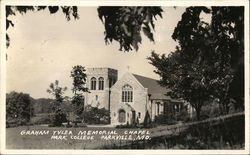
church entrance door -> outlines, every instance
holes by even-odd
[[[122,109],[120,110],[119,111],[119,118],[118,116],[119,120],[119,123],[125,123],[126,118],[126,114],[124,110]]]

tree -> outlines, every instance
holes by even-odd
[[[86,75],[85,71],[86,71],[84,67],[79,65],[77,65],[72,68],[71,75],[70,75],[73,79],[73,86],[72,90],[74,95],[72,99],[72,106],[73,104],[75,114],[79,117],[80,117],[84,116],[82,115],[84,110],[84,99],[83,92],[88,92],[88,88],[86,86]]]
[[[214,63],[214,72],[211,72],[210,78],[214,86],[213,97],[219,99],[221,105],[227,107],[228,100],[235,100],[235,106],[238,107],[244,108],[244,7],[188,7],[183,14],[174,31],[172,38],[179,43],[179,47],[184,62],[197,58],[198,66],[201,60],[210,59],[206,62],[207,67]],[[133,49],[138,50],[141,39],[140,33],[142,28],[145,35],[152,41],[154,41],[152,30],[154,30],[154,22],[157,16],[163,17],[161,16],[162,11],[161,7],[129,7],[125,6],[119,7],[104,7],[102,6],[98,8],[98,15],[104,24],[105,32],[105,39],[106,43],[110,43],[114,40],[119,42],[120,46],[120,50],[129,51]],[[72,14],[77,20],[77,7],[39,6],[35,7],[29,6],[6,6],[7,26],[7,30],[10,25],[13,26],[13,24],[8,18],[9,15],[15,15],[16,12],[23,14],[29,11],[49,9],[50,13],[55,13],[61,8],[67,19],[69,21]],[[201,20],[201,12],[212,14],[212,19],[211,23],[206,23]],[[220,75],[216,75],[216,73],[220,73]],[[223,86],[223,89],[218,88]],[[201,43],[200,39],[203,40]],[[7,35],[7,40],[9,39]]]
[[[210,91],[209,82],[210,78],[206,76],[210,68],[205,62],[199,60],[199,56],[189,61],[183,61],[181,54],[181,52],[178,48],[175,52],[172,52],[167,58],[164,54],[160,56],[154,52],[152,52],[151,57],[148,58],[151,64],[156,67],[157,70],[155,72],[160,75],[161,78],[159,82],[163,86],[170,88],[172,90],[167,94],[174,98],[181,98],[189,102],[196,111],[196,115],[198,120],[200,119],[200,115],[201,109],[204,104],[204,101],[208,100]]]
[[[110,43],[114,40],[120,43],[120,50],[129,51],[133,48],[138,51],[139,45],[137,44],[141,43],[141,36],[140,31],[141,33],[141,29],[145,35],[151,40],[149,41],[154,41],[153,32],[155,26],[154,22],[157,18],[155,17],[160,16],[162,19],[162,11],[161,7],[129,7],[125,6],[121,7],[109,7],[103,6],[98,8],[98,13],[99,17],[105,25],[105,42]],[[14,27],[14,23],[8,18],[12,15],[16,15],[16,13],[24,14],[30,11],[40,11],[48,9],[51,14],[57,13],[60,8],[65,15],[67,20],[71,20],[72,15],[74,19],[79,19],[78,10],[77,6],[60,6],[62,7],[56,6],[6,6],[6,27],[7,31],[10,26]],[[8,48],[10,41],[8,33],[6,36],[7,44],[6,42]]]
[[[120,7],[106,7],[103,6],[98,8],[98,11],[99,17],[104,24],[105,28],[105,41],[106,43],[110,43],[114,40],[118,42],[119,42],[121,51],[129,51],[133,49],[133,48],[137,51],[139,47],[139,42],[140,44],[142,39],[140,34],[141,30],[142,30],[144,34],[148,37],[150,41],[154,41],[152,30],[154,30],[155,26],[154,22],[157,18],[155,17],[160,16],[162,19],[162,11],[161,7],[130,7],[126,6]]]
[[[212,95],[213,98],[217,98],[221,106],[221,113],[228,113],[229,105],[230,101],[233,100],[234,107],[244,109],[244,7],[188,7],[182,16],[182,18],[178,23],[172,36],[174,40],[178,41],[180,48],[185,54],[186,60],[192,58],[192,56],[196,57],[197,54],[209,60],[207,65],[217,64],[213,67],[214,73],[210,72],[210,77],[211,81],[210,87],[214,88]],[[141,26],[138,21],[147,19],[142,17],[154,17],[158,15],[161,17],[161,13],[162,9],[159,7],[151,7],[152,10],[141,16],[137,16],[137,12],[149,9],[146,7],[98,7],[99,18],[104,22],[105,28],[105,42],[112,42],[113,39],[120,43],[120,50],[129,51],[133,48],[138,50],[138,43],[141,43],[141,36],[137,33],[140,33],[141,27],[144,23]],[[201,12],[213,14],[211,24],[201,21]],[[153,42],[153,36],[150,29],[146,30],[150,30],[144,34]],[[151,20],[145,20],[150,22],[148,23],[153,23],[153,18],[148,18]],[[146,27],[148,28],[150,24],[146,23]],[[155,29],[154,28],[154,24],[150,25]],[[205,51],[201,53],[199,50]]]
[[[59,85],[59,81],[57,80],[56,79],[55,83],[51,83],[49,87],[49,89],[47,89],[47,92],[51,94],[55,97],[55,101],[51,103],[51,108],[54,113],[54,116],[52,117],[53,125],[56,126],[61,126],[61,125],[65,120],[66,122],[66,115],[62,108],[62,103],[64,99],[63,93],[67,90],[67,87],[60,87]]]
[[[75,19],[79,19],[78,10],[79,9],[75,6],[60,6],[62,7],[56,6],[6,6],[6,29],[7,31],[10,26],[14,27],[14,23],[12,21],[9,17],[12,15],[16,15],[18,13],[23,14],[21,15],[25,14],[30,11],[41,11],[47,9],[49,10],[50,14],[53,14],[58,12],[58,10],[61,10],[65,16],[68,21],[71,20],[72,16]],[[8,34],[6,34],[6,41],[7,48],[10,44],[10,38]]]
[[[242,56],[244,44],[242,32],[243,26],[242,21],[244,13],[242,7],[212,7],[211,9],[204,7],[188,7],[182,16],[182,18],[177,25],[172,36],[174,40],[178,41],[179,45],[176,51],[167,57],[164,55],[160,56],[154,53],[153,52],[149,59],[151,64],[157,68],[156,73],[160,75],[161,77],[160,83],[171,88],[174,95],[182,98],[190,102],[192,106],[196,109],[197,117],[199,117],[200,110],[205,100],[207,100],[209,96],[219,100],[221,107],[221,113],[228,113],[228,105],[230,100],[235,97],[231,93],[234,80],[238,81],[242,81],[242,75],[236,76],[241,65],[243,54]],[[201,12],[210,13],[212,14],[212,19],[211,23],[206,23],[200,19]],[[244,89],[240,89],[240,96],[244,96]],[[233,14],[236,10],[240,12],[235,15]],[[244,87],[244,83],[241,83],[240,88]],[[233,19],[228,19],[230,15]]]
[[[235,100],[235,107],[244,109],[244,7],[188,7],[182,16],[182,18],[178,23],[172,36],[174,40],[178,41],[180,48],[186,55],[186,60],[193,56],[195,57],[198,53],[209,60],[209,65],[216,64],[213,69],[216,71],[212,74],[215,77],[210,77],[213,83],[214,93],[212,94],[214,98],[218,98],[223,108],[222,111],[227,113],[228,105],[227,105],[231,99]],[[140,32],[140,28],[144,23],[140,26],[139,20],[148,21],[146,17],[154,17],[158,15],[161,17],[162,7],[152,7],[150,11],[145,11],[148,13],[138,16],[136,12],[149,9],[146,7],[98,7],[99,18],[104,22],[105,28],[105,42],[112,42],[113,39],[120,43],[120,50],[128,51],[132,49],[132,47],[137,50],[141,39],[137,32]],[[203,22],[201,19],[201,12],[212,14],[212,19],[211,24]],[[151,29],[145,35],[152,40]],[[207,52],[198,52],[196,47],[200,47],[198,49]],[[154,21],[153,18],[149,18],[150,23]],[[203,40],[205,42],[201,42],[199,39]],[[154,24],[150,25],[154,28]],[[212,49],[209,52],[208,49]]]
[[[160,84],[164,86],[169,87],[172,91],[168,94],[175,98],[181,98],[189,102],[196,111],[196,115],[198,120],[200,119],[200,112],[205,100],[206,101],[209,97],[210,87],[209,83],[210,79],[209,75],[211,72],[209,57],[211,52],[207,47],[210,42],[207,39],[208,27],[207,23],[200,21],[199,14],[203,11],[209,13],[208,9],[204,7],[189,7],[186,11],[182,16],[182,18],[177,25],[173,34],[173,39],[178,40],[179,45],[176,49],[176,51],[172,53],[167,57],[164,54],[160,56],[153,52],[149,58],[151,64],[157,68],[156,73],[161,76]]]
[[[6,117],[7,123],[13,121],[14,121],[18,124],[21,124],[26,123],[29,121],[30,121],[31,116],[33,116],[34,111],[33,106],[31,102],[31,98],[30,98],[29,94],[14,92],[16,91],[11,91],[13,92],[7,93],[6,98]]]
[[[57,80],[55,80],[55,83],[51,83],[49,86],[49,89],[47,89],[47,92],[55,97],[55,100],[60,103],[62,103],[63,99],[64,101],[64,97],[63,95],[64,93],[67,89],[67,87],[60,87],[59,85],[59,81]]]
[[[178,41],[182,49],[185,53],[189,53],[189,55],[194,55],[197,53],[192,49],[197,45],[189,38],[197,34],[197,24],[202,22],[200,19],[200,14],[202,11],[206,13],[211,13],[211,23],[206,23],[207,27],[204,31],[207,31],[204,36],[206,44],[201,46],[204,46],[203,50],[210,49],[210,52],[204,52],[204,57],[209,60],[212,67],[213,72],[210,72],[211,80],[211,86],[214,90],[212,95],[219,100],[220,105],[222,105],[222,113],[228,113],[228,107],[229,101],[233,99],[236,107],[244,107],[244,7],[213,7],[209,8],[203,7],[189,7],[183,15],[181,20],[176,27],[172,37],[177,41]]]
[[[212,15],[213,19],[211,24],[213,31],[218,39],[215,40],[217,45],[216,52],[217,55],[221,55],[224,66],[230,68],[232,79],[231,83],[229,84],[228,91],[227,95],[236,102],[234,102],[235,108],[244,109],[244,7],[243,6],[239,7],[212,7]],[[226,112],[228,112],[228,108],[227,106]],[[223,60],[224,59],[228,61]]]
[[[73,86],[72,90],[74,94],[78,94],[83,92],[87,92],[88,90],[88,88],[86,86],[86,78],[87,76],[85,72],[86,72],[85,68],[83,66],[77,65],[75,66],[73,66],[70,77],[74,78],[73,79]]]

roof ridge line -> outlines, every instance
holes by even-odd
[[[132,73],[134,75],[139,76],[150,79],[154,80],[159,81],[159,80],[152,78],[140,75]]]

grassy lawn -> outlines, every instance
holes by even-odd
[[[174,148],[191,149],[244,149],[245,143],[245,127],[244,123],[245,117],[244,113],[237,113],[230,115],[222,116],[197,122],[193,122],[182,124],[158,126],[154,128],[146,129],[140,129],[136,128],[132,129],[119,129],[111,127],[95,126],[80,128],[51,127],[43,126],[29,126],[31,127],[24,126],[6,129],[6,148],[9,149],[80,149],[122,149],[128,149],[132,148],[137,149],[170,149]],[[76,139],[72,139],[70,134],[68,134],[67,140],[60,140],[51,139],[54,131],[68,131],[72,131],[72,135],[77,136],[79,132],[98,131],[96,132],[102,131],[109,132],[111,131],[116,132],[115,136],[124,136],[133,135],[131,139],[134,140],[140,140],[135,138],[139,135],[142,136],[149,136],[146,134],[132,134],[130,133],[126,135],[125,132],[148,131],[151,139],[149,141],[131,142],[131,140],[103,139],[103,135],[110,136],[114,135],[106,133],[100,134],[94,134],[94,139],[90,140]],[[42,135],[21,135],[22,131],[40,131],[42,130],[49,131],[48,134]]]
[[[101,135],[95,135],[94,139],[92,140],[87,140],[71,139],[69,134],[67,140],[60,140],[51,139],[54,130],[55,131],[61,130],[66,131],[64,130],[72,131],[73,135],[77,135],[79,131],[87,131],[91,130],[100,131],[104,131],[102,130],[109,131],[114,130],[120,135],[124,135],[125,130],[129,131],[131,130],[135,131],[140,129],[119,129],[108,127],[97,127],[75,128],[69,128],[57,127],[35,126],[30,126],[29,129],[31,131],[44,130],[49,131],[49,134],[43,135],[20,135],[21,131],[26,130],[27,132],[28,128],[27,126],[20,126],[22,127],[8,128],[6,130],[6,148],[9,149],[98,149],[102,148],[107,145],[117,144],[121,143],[121,140],[108,140],[100,139]],[[129,141],[127,140],[122,140],[127,142]]]

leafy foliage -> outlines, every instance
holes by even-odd
[[[68,87],[60,87],[59,85],[59,81],[57,80],[55,80],[55,82],[50,84],[49,87],[49,89],[47,89],[47,92],[53,95],[54,96],[56,101],[60,103],[64,100],[64,96],[63,95],[65,90],[66,92],[67,88]]]
[[[99,17],[104,24],[105,28],[105,39],[106,43],[110,43],[114,40],[118,42],[119,42],[121,51],[129,51],[133,49],[133,48],[137,51],[139,47],[139,42],[140,44],[142,39],[140,34],[141,30],[142,30],[144,34],[148,37],[150,41],[154,41],[154,39],[152,29],[153,31],[155,27],[154,20],[155,22],[157,16],[160,16],[162,19],[162,11],[161,7],[130,7],[126,6],[122,7],[107,7],[102,6],[97,9],[99,10],[98,11]]]
[[[51,118],[52,122],[52,126],[62,126],[62,125],[63,122],[67,122],[67,117],[65,111],[64,111],[59,107],[55,109],[55,114],[51,115],[50,115],[52,119]]]
[[[88,92],[88,88],[86,86],[86,76],[87,78],[85,71],[86,71],[84,67],[79,65],[72,67],[71,75],[70,75],[73,79],[73,86],[72,90],[74,94],[74,95],[71,102],[73,106],[74,112],[78,117],[82,117],[82,114],[84,110],[84,99],[83,92]]]
[[[13,121],[18,124],[24,124],[28,122],[33,114],[34,111],[33,106],[31,102],[29,94],[21,93],[23,92],[19,93],[14,91],[9,93],[6,96],[6,117],[7,123]]]
[[[193,45],[192,40],[187,37],[195,35],[197,31],[196,25],[200,22],[199,16],[201,10],[207,13],[211,11],[212,17],[211,24],[207,28],[205,37],[207,44],[203,45],[204,49],[210,49],[210,52],[205,52],[204,55],[211,63],[210,65],[215,64],[212,68],[214,72],[210,74],[212,79],[213,88],[215,89],[213,95],[215,98],[219,98],[224,110],[222,110],[228,112],[228,108],[226,104],[230,102],[230,98],[232,98],[236,101],[234,106],[242,108],[244,101],[244,7],[212,7],[211,9],[205,8],[197,8],[194,10],[191,6],[183,15],[182,20],[178,24],[172,37],[174,39],[179,41],[181,48],[191,55],[197,54],[191,49],[194,47],[187,47]]]
[[[228,105],[234,97],[229,91],[236,91],[231,88],[234,80],[239,81],[244,81],[241,74],[236,80],[236,74],[239,68],[242,63],[243,51],[244,44],[243,40],[242,29],[244,29],[242,24],[243,14],[244,13],[242,7],[237,7],[237,11],[240,12],[230,18],[231,14],[235,11],[236,7],[212,7],[211,9],[204,7],[189,7],[183,15],[181,21],[179,21],[172,36],[174,40],[178,41],[179,45],[174,53],[171,53],[167,58],[164,54],[161,56],[153,52],[149,59],[151,64],[157,68],[155,72],[161,76],[160,83],[172,89],[171,93],[172,97],[179,97],[188,101],[196,110],[198,119],[199,117],[201,108],[206,100],[210,97],[217,99],[222,107],[222,113],[228,113]],[[212,13],[212,19],[211,24],[205,22],[200,19],[201,12]],[[239,96],[244,97],[244,83],[241,83]],[[242,28],[239,31],[238,26]]]
[[[61,10],[65,16],[65,17],[68,21],[71,20],[72,16],[75,19],[79,19],[78,10],[79,9],[75,6],[39,6],[6,6],[6,29],[7,31],[10,26],[13,27],[14,27],[14,23],[10,19],[9,17],[11,16],[15,16],[18,12],[19,13],[23,15],[30,11],[41,11],[47,9],[49,10],[50,14],[53,14],[58,12],[58,10]],[[10,38],[7,33],[6,36],[7,43],[6,41],[7,48],[10,44]]]
[[[45,113],[49,113],[50,111],[49,112],[50,103],[54,101],[53,99],[46,98],[42,98],[36,99],[32,98],[32,101],[34,109],[34,113],[36,114]]]
[[[53,113],[55,113],[52,118],[53,126],[61,126],[62,122],[66,120],[66,116],[65,112],[62,107],[62,103],[64,99],[64,95],[63,97],[64,91],[68,90],[67,89],[67,87],[60,87],[59,85],[59,81],[57,80],[56,79],[55,83],[51,83],[49,87],[49,89],[47,89],[47,92],[51,94],[55,97],[55,101],[53,102],[51,102],[51,108]]]
[[[104,108],[99,109],[95,107],[93,107],[89,105],[87,106],[86,107],[85,112],[82,114],[85,116],[83,116],[86,122],[86,123],[91,124],[109,124],[110,122],[110,116],[109,111]]]
[[[70,77],[74,78],[73,79],[73,86],[72,90],[74,94],[76,94],[80,92],[87,92],[88,90],[88,88],[86,86],[86,73],[85,73],[86,71],[84,67],[79,65],[77,65],[73,67],[71,73]]]
[[[219,65],[225,68],[230,68],[231,77],[233,76],[229,86],[227,87],[228,91],[224,97],[226,101],[220,100],[223,102],[227,102],[233,98],[236,108],[244,109],[244,7],[212,7],[213,12],[212,13],[212,23],[211,23],[213,31],[217,38],[218,39],[214,39],[217,46],[216,48],[216,55],[221,59],[221,63]],[[228,111],[228,106],[222,103],[225,108],[226,112]],[[225,69],[222,68],[218,70],[225,73]],[[229,73],[226,78],[228,79]],[[219,92],[218,95],[222,96]],[[226,90],[221,90],[224,91]]]
[[[102,6],[98,8],[99,17],[105,25],[105,39],[106,43],[110,43],[114,40],[119,42],[120,46],[120,50],[129,51],[133,48],[137,51],[142,40],[141,35],[141,31],[151,40],[149,41],[154,41],[153,33],[155,26],[154,22],[157,18],[155,17],[160,16],[162,19],[162,11],[161,7],[107,7]],[[10,20],[9,16],[15,16],[17,12],[23,15],[30,11],[40,11],[48,9],[51,15],[52,14],[56,13],[60,10],[65,14],[65,18],[69,21],[73,18],[75,19],[79,19],[78,10],[77,6],[6,6],[6,30],[10,27],[14,27],[14,23]],[[7,33],[6,37],[7,43],[7,48],[10,44],[10,38]]]
[[[161,56],[153,52],[149,59],[151,64],[157,68],[156,73],[161,76],[160,84],[164,86],[168,87],[172,90],[167,94],[174,98],[181,98],[189,102],[196,110],[197,114],[197,118],[199,119],[200,113],[201,108],[203,104],[203,102],[209,98],[209,79],[206,75],[209,69],[204,62],[200,62],[196,59],[193,60],[193,62],[183,62],[180,51],[177,48],[177,52],[171,53],[168,58],[164,54]]]
[[[176,124],[176,121],[173,113],[169,115],[165,114],[161,114],[155,117],[155,123],[158,124],[162,124],[171,125]]]
[[[73,107],[74,113],[79,117],[81,117],[83,112],[84,112],[84,99],[85,99],[83,95],[81,94],[77,94],[75,95],[74,95],[71,102]]]
[[[50,117],[50,115],[46,113],[47,114],[36,114],[33,118],[32,116],[31,123],[35,125],[44,124],[51,124],[52,123]]]

